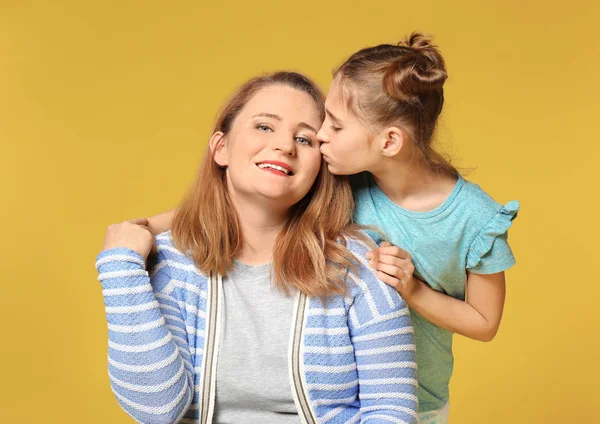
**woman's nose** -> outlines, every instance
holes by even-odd
[[[273,149],[281,151],[284,155],[291,155],[295,154],[295,141],[293,136],[284,136],[276,137],[276,141],[275,139]]]

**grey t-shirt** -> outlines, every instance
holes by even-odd
[[[241,424],[245,423],[284,424],[300,422],[294,402],[290,382],[287,359],[294,303],[294,296],[286,296],[270,282],[270,264],[258,266],[250,266],[235,260],[234,268],[223,281],[224,303],[222,327],[217,368],[215,413],[213,422],[217,424]]]

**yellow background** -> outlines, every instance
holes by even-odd
[[[197,2],[135,1],[0,1],[0,224],[2,228],[0,293],[1,353],[0,423],[130,423],[115,401],[108,384],[106,327],[101,292],[93,265],[108,224],[173,208],[192,178],[204,150],[217,109],[235,86],[258,73],[284,68],[305,72],[327,88],[331,69],[359,47],[394,41],[415,29],[434,34],[446,58],[450,74],[439,138],[461,166],[477,168],[469,176],[501,203],[518,198],[523,206],[509,237],[519,264],[508,272],[508,295],[503,324],[497,338],[488,345],[456,337],[456,369],[451,386],[451,423],[591,423],[600,421],[599,306],[598,247],[600,228],[598,221],[600,152],[598,134],[600,58],[599,1],[492,1],[418,2],[396,1]]]

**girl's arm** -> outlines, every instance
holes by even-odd
[[[183,317],[176,301],[162,290],[170,281],[168,266],[157,267],[158,271],[150,278],[145,268],[145,260],[152,244],[153,237],[144,226],[127,223],[110,226],[105,242],[105,249],[97,258],[96,266],[100,274],[98,278],[102,284],[108,330],[108,364],[111,387],[118,402],[125,411],[137,421],[143,423],[175,423],[185,414],[192,400],[194,391],[193,371]]]
[[[413,276],[414,269],[409,253],[397,247],[387,245],[379,249],[378,259],[372,261],[372,265],[377,271],[378,278],[395,288],[402,296],[410,307],[427,320],[440,327],[445,329],[479,341],[491,341],[497,333],[501,320],[505,298],[505,276],[503,271],[491,274],[483,274],[467,273],[467,291],[468,295],[465,302],[435,290],[425,283]]]
[[[147,224],[148,228],[154,236],[170,230],[171,228],[171,223],[176,210],[175,209],[155,215],[147,219]]]
[[[437,291],[433,289],[421,280],[416,279],[415,286],[407,302],[416,312],[432,323],[448,330],[479,341],[491,341],[497,333],[501,320],[505,298],[505,276],[503,272],[485,275],[468,273],[467,286],[468,296],[465,302]]]

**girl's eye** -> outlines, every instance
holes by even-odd
[[[331,126],[331,128],[334,132],[338,132],[341,131],[342,128],[340,127]]]
[[[259,124],[256,127],[259,131],[264,132],[274,131],[268,126],[263,124]]]
[[[304,137],[296,137],[296,141],[297,141],[302,144],[309,145],[309,146],[312,145],[312,141]]]

